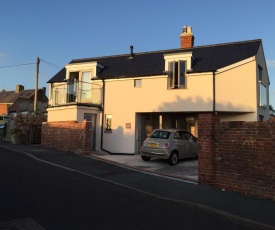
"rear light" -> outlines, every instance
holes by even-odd
[[[165,143],[163,147],[167,149],[169,147],[169,143]]]

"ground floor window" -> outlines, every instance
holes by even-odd
[[[105,129],[107,132],[113,131],[112,130],[112,115],[108,114],[110,115],[106,115],[105,124],[106,124]]]

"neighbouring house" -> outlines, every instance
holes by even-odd
[[[129,54],[79,59],[73,60],[48,81],[49,85],[48,123],[54,122],[73,121],[81,122],[85,119],[93,124],[91,149],[97,150],[101,149],[114,153],[138,153],[143,140],[156,128],[182,128],[190,130],[194,135],[199,136],[197,119],[200,114],[209,112],[219,114],[221,121],[264,121],[270,119],[269,106],[269,80],[262,43],[261,39],[200,46],[194,46],[194,37],[191,27],[184,27],[180,37],[181,48],[148,52],[135,53],[131,45]]]
[[[7,115],[13,113],[29,114],[33,112],[34,110],[34,104],[35,90],[33,89],[28,90],[24,90],[24,86],[20,85],[16,85],[16,87],[15,91],[10,91],[2,90],[0,93],[0,114]],[[37,112],[42,113],[46,113],[46,109],[48,102],[48,98],[46,95],[46,89],[44,86],[42,89],[38,89],[37,94]]]

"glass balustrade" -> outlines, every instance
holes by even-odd
[[[82,82],[78,81],[80,82],[64,83],[60,83],[56,84],[51,87],[51,92],[49,104],[50,106],[63,105],[73,103],[77,103],[90,104],[101,105],[102,103],[102,85],[85,82]]]

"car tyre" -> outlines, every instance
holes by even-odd
[[[142,160],[144,161],[148,161],[152,158],[151,157],[145,156],[141,156]]]
[[[170,156],[168,161],[169,165],[174,166],[178,163],[178,154],[176,152],[172,152]]]

